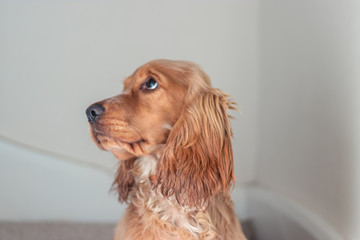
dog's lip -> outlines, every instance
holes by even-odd
[[[99,138],[98,139],[98,134],[94,134],[93,136],[95,141],[96,141],[97,146],[102,150],[106,150],[103,146]]]
[[[145,143],[146,141],[147,140],[143,139],[132,141],[128,141],[121,139],[116,139],[116,141],[120,141],[118,142],[129,144],[129,145],[134,144]]]
[[[146,140],[142,138],[143,139],[129,141],[129,140],[122,139],[118,138],[112,139],[116,142],[118,142],[123,143],[131,145],[134,144],[138,144],[147,142]],[[95,137],[95,138],[97,142],[97,143],[101,144],[101,140],[97,137],[102,136],[107,138],[111,138],[110,139],[112,138],[104,134],[97,133]]]

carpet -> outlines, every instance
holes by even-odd
[[[80,223],[58,222],[0,222],[0,240],[111,240],[115,224],[89,223]],[[246,221],[241,223],[245,234],[249,240],[254,240],[251,222]]]

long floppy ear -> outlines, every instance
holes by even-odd
[[[227,109],[235,109],[227,94],[217,89],[209,88],[204,90],[191,99],[191,103],[187,103],[182,114],[171,131],[166,144],[163,155],[158,165],[158,185],[162,194],[166,197],[174,196],[179,204],[192,208],[201,208],[206,206],[209,198],[220,193],[227,197],[234,179],[233,170],[233,157],[231,141],[232,133],[229,118],[227,114]]]
[[[134,177],[132,173],[132,171],[136,158],[130,158],[132,159],[125,160],[121,160],[120,163],[118,170],[117,170],[115,179],[112,185],[112,190],[114,190],[118,192],[118,200],[121,202],[128,202],[128,197],[129,193],[135,182]]]

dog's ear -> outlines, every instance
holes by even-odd
[[[118,170],[117,170],[115,179],[112,186],[112,190],[114,190],[118,192],[118,200],[121,202],[128,202],[128,197],[129,193],[135,182],[134,177],[132,173],[132,171],[136,158],[130,158],[132,159],[125,160],[121,160],[120,163]]]
[[[235,109],[233,103],[227,94],[219,90],[210,87],[206,90],[203,90],[195,94],[187,101],[181,116],[175,124],[170,133],[162,156],[158,164],[158,186],[162,194],[166,197],[174,196],[179,204],[192,208],[203,208],[207,203],[209,198],[218,194],[223,194],[227,197],[234,179],[233,170],[233,157],[231,141],[232,133],[229,118],[227,114],[227,109]]]

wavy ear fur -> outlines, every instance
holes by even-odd
[[[132,173],[132,171],[136,158],[132,158],[124,161],[120,161],[120,165],[117,171],[115,180],[114,181],[112,186],[112,190],[114,190],[118,192],[118,200],[121,202],[127,202],[129,193],[135,182],[134,177]]]
[[[227,112],[228,109],[235,109],[228,95],[220,90],[208,87],[208,89],[198,92],[191,97],[184,108],[183,112],[171,131],[166,144],[163,155],[158,164],[158,185],[162,194],[166,197],[174,196],[179,204],[192,208],[203,208],[207,203],[209,198],[218,194],[224,194],[227,198],[234,179],[233,170],[233,155],[231,142],[232,132],[229,119]]]

